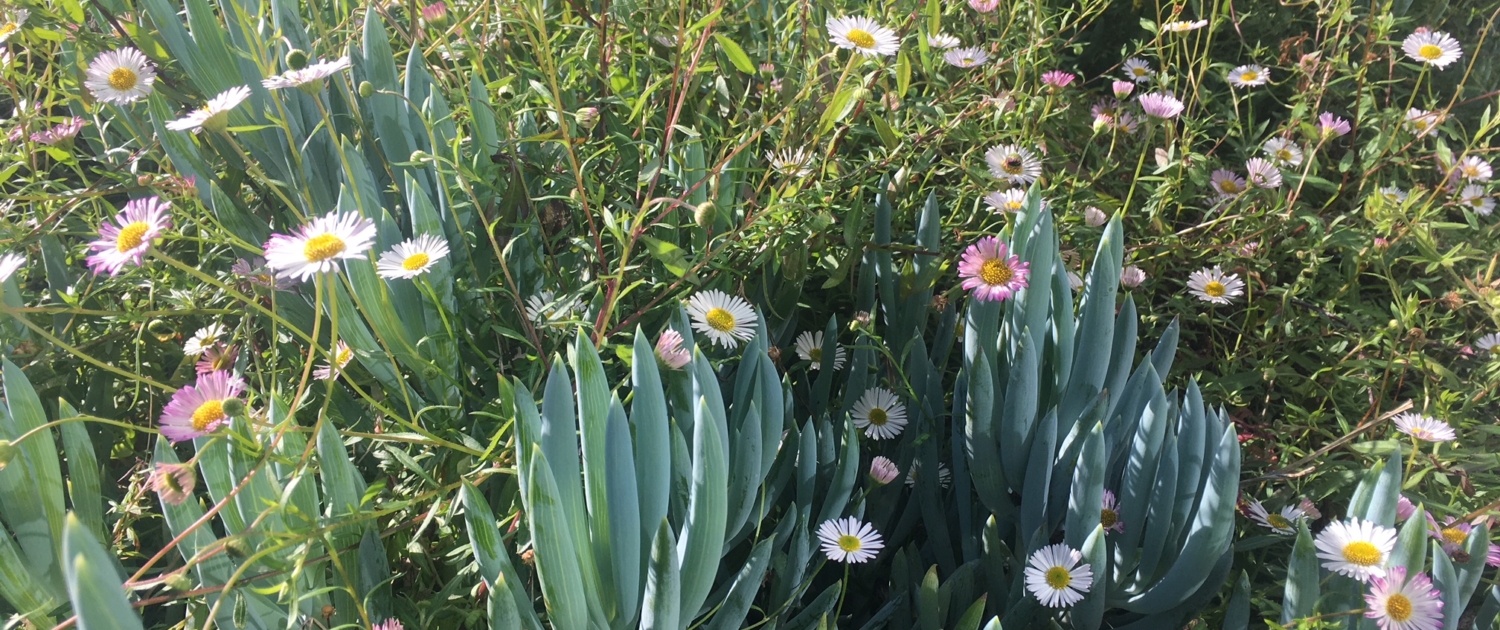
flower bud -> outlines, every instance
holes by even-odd
[[[424,6],[421,10],[422,19],[427,24],[436,28],[440,28],[445,27],[448,21],[448,9],[445,3],[440,1]]]
[[[1130,96],[1135,88],[1135,84],[1129,81],[1117,80],[1112,83],[1112,89],[1117,99],[1124,99]]]
[[[292,49],[286,54],[285,61],[288,67],[294,70],[302,70],[307,66],[309,58],[307,53],[299,49]]]
[[[362,81],[358,87],[358,93],[360,97],[368,99],[374,95],[375,89],[372,83],[368,81]]]
[[[706,201],[696,207],[694,214],[694,221],[700,228],[707,229],[712,228],[717,217],[717,211],[716,204],[712,201]]]
[[[182,571],[169,574],[165,577],[164,582],[167,587],[175,591],[182,592],[192,591],[193,585],[192,581],[187,578]]]
[[[240,417],[244,415],[246,411],[246,405],[240,398],[227,398],[222,403],[222,410],[228,417]]]
[[[598,123],[600,116],[599,110],[594,107],[584,107],[577,110],[575,117],[579,125],[586,130],[592,130]]]

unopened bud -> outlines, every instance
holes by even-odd
[[[183,572],[175,572],[166,576],[163,583],[169,588],[175,591],[182,592],[192,591],[193,583],[185,576]]]
[[[358,87],[358,93],[360,97],[368,99],[374,95],[375,89],[372,83],[368,81],[362,81]]]
[[[221,408],[224,413],[230,417],[239,417],[244,415],[246,411],[246,405],[241,399],[235,398],[228,398],[223,401]]]
[[[584,107],[577,110],[575,117],[579,125],[586,130],[592,130],[597,124],[600,117],[600,113],[598,109],[594,107]]]
[[[0,470],[3,470],[18,453],[18,449],[8,440],[0,440]]]
[[[143,174],[138,175],[137,180],[138,185],[143,187],[148,186],[153,182],[153,178],[151,174],[147,174],[143,173]]]
[[[434,27],[441,28],[447,24],[448,18],[448,10],[447,5],[443,2],[436,2],[425,6],[421,10],[421,14],[424,22]]]
[[[709,229],[713,226],[717,217],[717,211],[716,204],[712,201],[706,201],[696,207],[694,214],[694,221],[700,228]]]
[[[292,49],[286,54],[285,61],[288,67],[294,70],[299,70],[304,69],[307,65],[309,58],[307,53],[299,49]]]

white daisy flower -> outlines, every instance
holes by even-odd
[[[1396,204],[1402,204],[1407,200],[1408,196],[1407,192],[1398,187],[1392,186],[1378,188],[1378,191],[1385,201]]]
[[[330,360],[325,362],[312,373],[317,380],[327,380],[337,377],[354,357],[353,352],[343,340],[339,340],[331,352]]]
[[[1026,190],[1021,188],[1013,188],[1008,190],[992,192],[984,197],[983,201],[996,213],[1013,213],[1018,212],[1024,208],[1026,199]]]
[[[1245,88],[1265,85],[1269,80],[1269,71],[1262,66],[1252,64],[1235,67],[1228,76],[1229,83],[1235,87]]]
[[[1496,201],[1482,186],[1475,184],[1467,184],[1459,194],[1459,203],[1470,208],[1480,215],[1487,216],[1492,213],[1496,205]]]
[[[1189,292],[1203,301],[1219,304],[1227,304],[1244,293],[1244,282],[1235,274],[1224,274],[1219,266],[1215,266],[1211,269],[1204,269],[1193,272],[1190,276],[1188,283]]]
[[[1251,519],[1260,525],[1282,535],[1296,535],[1296,523],[1300,520],[1306,518],[1306,514],[1299,507],[1290,505],[1282,508],[1278,514],[1271,514],[1260,501],[1252,501],[1248,507]]]
[[[345,56],[333,61],[322,61],[308,65],[300,70],[290,70],[282,74],[262,80],[263,87],[270,90],[289,88],[306,88],[315,93],[322,88],[324,79],[351,67],[350,57]]]
[[[193,111],[178,120],[170,121],[164,125],[168,129],[178,131],[196,131],[202,129],[218,132],[222,132],[227,128],[229,111],[236,107],[249,98],[250,90],[245,86],[238,86],[225,91],[213,98],[203,107]]]
[[[86,74],[85,85],[98,101],[123,105],[143,99],[151,94],[156,76],[154,65],[136,48],[125,48],[100,54],[90,65]]]
[[[386,278],[413,278],[426,272],[449,253],[449,248],[444,239],[433,235],[423,235],[397,245],[391,250],[381,255],[376,265],[379,275]]]
[[[823,344],[825,334],[821,331],[805,331],[796,338],[795,349],[800,358],[810,362],[810,369],[816,370],[820,369],[824,357]],[[831,368],[836,371],[842,369],[846,358],[846,353],[842,346],[835,344],[835,352]]]
[[[1406,116],[1406,128],[1420,138],[1431,134],[1445,118],[1441,113],[1428,111],[1415,108],[1410,108]]]
[[[1462,49],[1458,41],[1443,31],[1429,31],[1422,28],[1410,35],[1403,41],[1402,48],[1409,58],[1442,69],[1462,57]]]
[[[872,439],[880,440],[897,437],[903,430],[908,421],[905,407],[899,401],[895,394],[886,389],[877,387],[866,391],[851,409],[851,414],[857,428],[864,430],[866,436]]]
[[[999,145],[986,150],[985,159],[992,177],[1006,180],[1013,184],[1025,186],[1035,181],[1041,175],[1041,162],[1031,151],[1016,145]]]
[[[575,301],[571,298],[559,300],[552,291],[542,291],[527,299],[525,308],[528,319],[538,326],[557,328],[565,327],[574,316]]]
[[[1262,150],[1268,156],[1280,167],[1293,167],[1301,165],[1304,158],[1304,154],[1301,148],[1294,142],[1281,137],[1276,137],[1267,141],[1263,146]]]
[[[1474,343],[1474,347],[1482,351],[1497,353],[1496,348],[1500,348],[1500,333],[1491,333],[1481,337]],[[3,281],[6,276],[3,272],[4,268],[4,259],[0,257],[0,281]]]
[[[946,490],[951,486],[952,476],[951,470],[944,464],[939,461],[938,468],[938,484],[940,489]],[[907,487],[915,487],[920,477],[920,462],[914,461],[904,482]]]
[[[1246,160],[1247,180],[1253,187],[1267,189],[1275,189],[1280,187],[1283,182],[1282,175],[1279,168],[1272,161],[1256,157]]]
[[[1161,25],[1161,30],[1164,32],[1180,33],[1195,30],[1204,27],[1209,23],[1205,20],[1187,21],[1170,21]]]
[[[1093,575],[1090,565],[1081,563],[1082,555],[1080,551],[1069,548],[1066,544],[1059,543],[1042,548],[1033,553],[1024,572],[1026,587],[1037,600],[1045,606],[1053,608],[1067,608],[1081,601],[1092,585]]]
[[[693,321],[693,328],[706,335],[717,345],[731,349],[754,336],[757,316],[752,306],[743,298],[730,295],[718,290],[699,291],[690,297],[687,310]]]
[[[822,543],[822,549],[829,559],[836,562],[855,563],[864,563],[876,557],[884,545],[881,535],[869,524],[851,516],[843,519],[831,519],[822,523],[818,530],[818,536]]]
[[[1477,156],[1468,156],[1459,162],[1455,167],[1452,174],[1453,177],[1471,181],[1480,182],[1489,181],[1493,175],[1493,169],[1488,162]]]
[[[1395,427],[1401,432],[1419,440],[1430,442],[1444,442],[1456,440],[1457,435],[1449,424],[1423,414],[1412,412],[1407,412],[1396,416],[1393,420]]]
[[[376,231],[374,223],[354,213],[342,213],[334,211],[299,228],[295,235],[273,234],[265,245],[266,266],[282,277],[305,281],[316,274],[336,271],[340,260],[359,259],[372,246]]]
[[[1149,62],[1139,57],[1133,57],[1124,62],[1123,69],[1127,77],[1132,81],[1138,83],[1143,83],[1149,81],[1154,73],[1151,68]]]
[[[1217,169],[1211,175],[1210,181],[1212,187],[1218,195],[1220,200],[1232,199],[1242,194],[1249,189],[1244,178],[1240,177],[1237,173],[1223,169]]]
[[[1075,291],[1082,289],[1085,285],[1084,281],[1076,272],[1068,271],[1067,276],[1068,283],[1071,289]]]
[[[1375,619],[1380,630],[1440,630],[1443,626],[1443,603],[1440,593],[1425,574],[1417,573],[1408,580],[1406,567],[1390,567],[1384,577],[1372,577],[1370,592],[1364,596],[1367,606],[1365,617]]]
[[[183,349],[184,355],[196,357],[201,354],[227,333],[226,327],[219,323],[215,323],[200,329],[184,343]]]
[[[947,51],[944,56],[945,62],[952,66],[960,68],[970,68],[982,65],[990,59],[989,53],[981,48],[975,47],[957,48]]]
[[[813,170],[810,165],[810,157],[806,150],[801,148],[795,150],[788,148],[778,153],[770,151],[766,152],[766,158],[772,169],[782,176],[800,178],[811,174]]]
[[[1319,533],[1315,540],[1315,546],[1325,569],[1364,582],[1373,577],[1385,576],[1384,566],[1396,542],[1396,533],[1394,529],[1355,518],[1349,520],[1332,522]]]
[[[899,50],[899,38],[895,32],[890,29],[880,25],[872,19],[861,16],[847,16],[836,18],[829,16],[826,26],[831,42],[840,48],[854,50],[867,56],[894,56]]]
[[[27,260],[24,255],[14,253],[10,253],[0,256],[0,283],[4,282],[14,275],[18,270],[26,264]]]
[[[961,43],[957,37],[944,33],[931,34],[927,36],[928,47],[945,50],[959,47]]]
[[[19,32],[29,16],[29,10],[17,8],[2,22],[0,22],[0,43],[3,43]]]

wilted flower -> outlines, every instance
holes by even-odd
[[[1081,564],[1082,553],[1060,543],[1041,548],[1032,554],[1024,571],[1026,588],[1043,605],[1052,608],[1065,608],[1081,601],[1092,585],[1093,573],[1089,564]]]
[[[940,462],[937,467],[938,469],[937,480],[939,488],[946,490],[951,486],[952,477],[952,473],[948,466]],[[920,472],[921,466],[919,461],[914,461],[908,473],[904,482],[907,487],[914,488],[920,479],[921,474]]]
[[[1415,504],[1408,499],[1405,495],[1399,495],[1397,507],[1397,518],[1398,522],[1403,522],[1410,518],[1415,514],[1416,508]]]
[[[805,149],[795,149],[788,148],[778,153],[769,151],[766,154],[766,158],[774,171],[783,176],[800,178],[811,174],[812,168],[808,165],[810,158]]]
[[[273,234],[264,246],[268,267],[282,277],[305,281],[317,274],[337,271],[340,260],[360,259],[372,245],[376,232],[375,223],[352,212],[344,213],[336,210],[297,229],[294,235]]]
[[[1256,188],[1271,189],[1279,188],[1283,184],[1281,172],[1278,167],[1271,161],[1257,157],[1247,160],[1245,166],[1248,174],[1247,181]]]
[[[848,16],[836,18],[829,15],[826,26],[831,41],[839,48],[854,50],[867,56],[888,56],[895,55],[899,48],[899,38],[895,32],[864,16]]]
[[[1431,134],[1445,118],[1441,113],[1412,108],[1407,111],[1405,128],[1420,138]]]
[[[851,516],[843,519],[831,519],[821,524],[818,530],[818,536],[822,543],[822,549],[830,560],[848,563],[862,563],[873,559],[884,546],[881,536],[871,525]]]
[[[421,8],[421,16],[423,21],[434,26],[440,27],[447,23],[448,15],[448,9],[446,3],[441,1],[429,4]]]
[[[238,348],[234,346],[226,346],[220,343],[215,343],[205,350],[196,364],[196,372],[200,375],[218,371],[232,370],[238,356]]]
[[[404,630],[404,625],[397,619],[393,618],[389,618],[374,625],[373,630]]]
[[[1244,293],[1244,282],[1235,274],[1225,274],[1218,265],[1210,269],[1206,268],[1192,273],[1187,284],[1189,292],[1203,301],[1218,304],[1227,304]]]
[[[1260,501],[1252,501],[1248,506],[1251,519],[1262,526],[1282,535],[1296,535],[1296,522],[1307,517],[1300,508],[1292,506],[1284,506],[1279,513],[1270,513]]]
[[[1235,87],[1254,87],[1264,85],[1269,81],[1269,71],[1261,66],[1252,64],[1235,67],[1228,76],[1228,82]]]
[[[969,0],[969,6],[980,13],[989,13],[995,11],[998,7],[1000,0]]]
[[[1138,97],[1138,102],[1144,112],[1149,116],[1162,119],[1171,119],[1179,115],[1184,110],[1184,104],[1170,93],[1154,92]]]
[[[26,264],[27,260],[25,256],[21,254],[11,253],[0,255],[0,283],[3,283],[16,273],[15,272]]]
[[[1057,70],[1045,72],[1042,76],[1043,83],[1055,89],[1060,89],[1069,85],[1076,79],[1076,75],[1068,72]]]
[[[192,496],[196,482],[196,473],[190,466],[157,462],[148,482],[153,491],[157,492],[162,501],[170,505],[180,505]]]
[[[1429,31],[1422,28],[1410,35],[1403,41],[1402,48],[1409,58],[1442,69],[1462,57],[1462,50],[1458,41],[1443,31]]]
[[[1260,247],[1259,241],[1251,241],[1246,243],[1240,248],[1239,253],[1241,256],[1248,257],[1252,257],[1256,255]]]
[[[1124,532],[1124,524],[1120,517],[1119,505],[1115,493],[1110,490],[1104,490],[1101,507],[1101,516],[1100,523],[1105,532]]]
[[[962,288],[972,291],[973,298],[980,301],[1002,301],[1011,297],[1019,290],[1028,286],[1029,263],[1021,262],[1017,256],[1011,254],[1004,243],[992,236],[982,239],[966,249],[959,264],[959,274],[963,279]]]
[[[978,47],[949,49],[944,55],[944,61],[952,66],[962,68],[972,68],[986,63],[990,57],[988,52]]]
[[[350,57],[345,56],[333,61],[322,61],[307,66],[301,69],[290,70],[280,75],[262,80],[262,86],[269,90],[288,88],[298,88],[310,93],[315,93],[321,90],[324,79],[351,67]]]
[[[94,253],[87,258],[86,263],[96,273],[118,274],[128,265],[139,266],[154,240],[172,226],[168,211],[171,205],[155,196],[130,201],[113,219],[102,224],[99,229],[99,239],[90,244],[90,248]]]
[[[1124,62],[1123,68],[1128,78],[1135,83],[1143,83],[1149,80],[1154,74],[1148,62],[1141,58],[1137,57],[1133,57]]]
[[[67,121],[54,126],[47,130],[31,134],[30,139],[34,142],[46,145],[67,145],[79,134],[86,121],[78,117],[70,117]]]
[[[668,328],[661,333],[655,345],[655,354],[660,363],[671,370],[681,370],[692,361],[691,351],[683,347],[683,338],[678,331]]]
[[[1351,125],[1348,121],[1329,112],[1322,112],[1319,117],[1319,133],[1324,139],[1342,136],[1348,134],[1351,130]]]
[[[883,485],[888,484],[895,480],[899,474],[899,469],[894,461],[882,456],[875,456],[872,461],[870,466],[869,475],[872,481],[879,485]]]
[[[151,94],[156,76],[155,66],[136,48],[126,48],[100,54],[88,67],[85,85],[100,102],[124,105],[143,99]]]
[[[527,318],[536,325],[554,328],[565,327],[570,319],[574,316],[573,312],[575,300],[568,298],[559,300],[552,291],[541,291],[527,299],[525,309]]]
[[[696,293],[690,297],[687,310],[693,321],[692,326],[695,330],[709,336],[710,340],[722,347],[731,349],[737,347],[741,341],[747,340],[754,336],[757,321],[757,316],[752,306],[741,297],[730,295],[718,290],[709,290]]]
[[[249,98],[250,92],[247,86],[237,86],[221,93],[212,99],[203,107],[193,111],[179,119],[167,122],[165,128],[177,131],[192,131],[203,130],[222,132],[227,128],[229,112]]]

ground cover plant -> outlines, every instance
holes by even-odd
[[[1496,403],[1500,374],[1500,264],[1492,180],[1500,86],[1496,1],[1130,2],[483,1],[358,3],[278,0],[49,0],[0,6],[0,205],[0,612],[9,628],[923,628],[1494,628],[1500,612]]]

